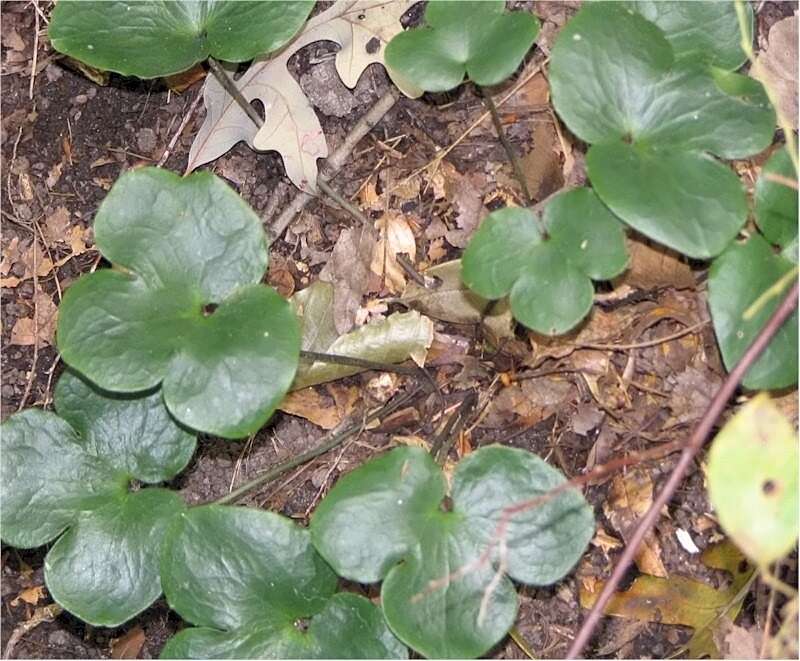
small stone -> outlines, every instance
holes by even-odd
[[[154,130],[150,128],[142,128],[137,133],[137,144],[139,151],[148,156],[156,147],[157,142],[157,138]]]

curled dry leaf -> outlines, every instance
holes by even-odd
[[[404,252],[413,264],[416,257],[416,241],[411,228],[402,213],[389,211],[375,222],[375,227],[381,234],[375,246],[370,267],[373,273],[385,279],[386,286],[392,293],[401,293],[406,283],[406,277],[405,272],[398,262],[397,255]]]
[[[49,295],[41,291],[37,291],[34,297],[36,322],[33,317],[22,317],[18,319],[12,329],[9,344],[22,346],[43,345],[53,345],[58,314],[58,309]]]
[[[336,68],[344,84],[353,89],[365,67],[375,62],[382,63],[386,43],[403,29],[399,19],[413,3],[409,0],[388,0],[381,2],[366,0],[336,2],[327,10],[311,18],[293,42],[276,56],[258,58],[235,83],[248,102],[257,99],[263,103],[266,115],[265,123],[259,130],[214,78],[209,78],[203,93],[207,116],[191,147],[187,172],[222,155],[240,141],[244,141],[255,150],[277,150],[282,156],[287,175],[298,188],[309,192],[316,192],[317,159],[328,156],[328,146],[319,121],[309,101],[287,68],[288,60],[303,47],[319,40],[332,41],[341,47],[336,56]]]

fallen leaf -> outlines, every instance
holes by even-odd
[[[720,651],[724,659],[759,659],[760,641],[755,637],[761,635],[754,631],[750,631],[733,623],[728,617],[722,618],[718,627],[714,629],[713,634],[714,643]]]
[[[416,258],[416,243],[414,235],[407,221],[402,213],[389,211],[375,222],[375,228],[380,232],[380,237],[374,247],[370,268],[373,273],[384,278],[387,288],[394,293],[398,293],[403,290],[406,282],[406,276],[405,272],[398,262],[397,257],[398,253],[405,253],[413,264]]]
[[[21,600],[22,601],[30,605],[35,605],[43,598],[45,590],[44,585],[37,585],[28,588],[19,593],[11,602],[11,606],[17,606]]]
[[[627,543],[637,522],[649,509],[653,501],[653,485],[647,471],[635,468],[623,474],[617,474],[610,484],[607,501],[603,504],[603,511],[610,522]],[[639,570],[652,576],[666,577],[667,573],[661,558],[661,547],[652,530],[644,539],[636,556],[635,561]]]
[[[245,141],[251,148],[259,150],[277,150],[282,156],[287,175],[297,187],[309,192],[316,192],[317,160],[328,156],[328,148],[322,128],[312,106],[287,68],[288,60],[301,48],[319,40],[332,41],[341,47],[335,58],[337,71],[345,85],[353,89],[365,67],[375,62],[382,63],[386,43],[403,29],[399,19],[412,3],[407,0],[376,2],[369,0],[334,2],[330,8],[309,19],[297,37],[275,57],[267,56],[257,59],[235,83],[247,101],[260,100],[265,107],[266,121],[259,130],[213,77],[208,78],[203,92],[207,115],[190,150],[187,172],[224,154],[239,141]]]
[[[140,626],[136,626],[122,636],[111,640],[111,657],[114,659],[137,659],[145,642],[145,632]]]
[[[800,636],[798,636],[798,598],[796,596],[783,606],[782,611],[783,623],[769,644],[770,654],[773,659],[794,659],[798,658],[798,640]]]
[[[41,345],[53,345],[55,340],[55,333],[58,309],[48,294],[41,291],[37,291],[34,298],[36,309],[36,317],[39,328],[35,328],[34,319],[29,317],[22,317],[18,318],[12,329],[9,345],[28,346],[37,344]]]
[[[401,301],[410,307],[436,319],[453,323],[470,324],[479,323],[489,302],[467,288],[461,277],[461,260],[453,260],[427,269],[423,275],[427,278],[435,278],[436,282],[431,287],[424,287],[414,281],[410,281],[401,295]]]
[[[796,13],[775,23],[771,28],[768,37],[768,45],[758,57],[757,61],[762,66],[751,69],[751,72],[763,69],[766,84],[777,94],[779,108],[794,128],[798,129],[798,17]]]
[[[626,241],[629,255],[629,262],[628,269],[621,275],[613,280],[614,288],[628,286],[642,290],[648,290],[664,287],[673,287],[677,289],[691,289],[695,287],[695,277],[688,264],[676,253],[668,249],[637,238],[628,237]]]
[[[329,260],[319,276],[320,280],[333,284],[333,319],[337,333],[342,334],[352,329],[364,295],[372,289],[371,281],[373,277],[370,267],[376,244],[376,236],[374,231],[369,225],[364,225],[360,228],[345,229],[341,232],[334,246]]]
[[[336,397],[324,394],[314,387],[310,387],[290,392],[281,403],[279,409],[289,414],[301,417],[326,430],[335,428],[351,413],[359,396],[358,389],[354,387],[342,388],[342,392]]]
[[[713,630],[721,624],[723,615],[735,621],[747,592],[743,589],[748,583],[754,570],[731,542],[727,541],[706,549],[701,558],[704,564],[709,567],[726,571],[732,575],[730,586],[718,590],[702,582],[681,576],[662,578],[645,575],[639,576],[627,591],[614,593],[603,611],[607,615],[630,618],[644,621],[693,627],[695,631],[686,648],[689,659],[705,657],[720,658],[720,653],[713,639]],[[580,607],[588,609],[594,604],[603,588],[603,581],[582,581],[579,590]]]
[[[328,283],[319,281],[292,296],[291,302],[300,320],[302,331],[302,346],[304,350],[347,356],[382,363],[400,363],[410,358],[422,365],[434,337],[433,321],[417,312],[395,313],[381,321],[363,326],[343,335],[337,333],[333,320],[333,287]],[[329,363],[302,361],[291,389],[295,390],[327,381],[331,381],[364,371],[364,368]]]
[[[181,94],[195,83],[200,80],[206,77],[206,72],[202,64],[197,64],[189,70],[165,77],[164,79],[169,89],[176,93]]]
[[[453,168],[450,176],[445,182],[445,195],[452,205],[456,213],[455,217],[456,229],[448,229],[445,233],[446,240],[453,246],[459,248],[465,248],[482,219],[488,212],[483,203],[483,198],[487,185],[486,177],[480,173],[462,174]]]
[[[556,132],[553,123],[549,121],[539,121],[533,124],[532,139],[533,147],[519,159],[527,189],[534,200],[541,200],[564,186],[564,177],[560,157],[560,149]]]
[[[66,243],[68,239],[68,234],[70,222],[70,214],[66,207],[60,206],[51,214],[45,220],[42,229],[44,235],[47,241],[53,243],[59,242]]]

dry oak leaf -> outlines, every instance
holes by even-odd
[[[793,15],[779,21],[772,26],[769,33],[767,46],[758,58],[759,67],[754,70],[757,75],[760,69],[763,76],[763,82],[776,92],[778,99],[778,106],[782,113],[794,128],[798,129],[798,15]]]
[[[204,101],[208,112],[191,148],[186,171],[191,171],[225,153],[241,140],[256,150],[276,150],[281,154],[287,175],[298,188],[311,193],[316,192],[317,159],[328,156],[328,146],[320,123],[309,101],[287,68],[288,60],[302,47],[321,40],[332,41],[341,47],[335,58],[336,68],[344,84],[353,89],[366,66],[376,62],[382,63],[386,44],[396,34],[403,30],[399,18],[414,3],[410,0],[339,0],[328,9],[310,19],[295,39],[277,55],[258,58],[235,83],[248,102],[257,99],[263,103],[266,116],[264,124],[259,130],[214,78],[208,77],[204,91]]]
[[[633,469],[624,474],[617,474],[610,484],[608,500],[603,504],[604,514],[627,543],[637,521],[649,510],[653,500],[653,485],[648,473],[640,469]],[[636,556],[635,561],[639,570],[648,575],[666,578],[668,575],[661,559],[661,546],[651,530],[644,539]]]

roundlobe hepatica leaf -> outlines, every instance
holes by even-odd
[[[183,618],[198,626],[184,630],[170,640],[162,653],[163,658],[407,658],[407,651],[388,630],[379,609],[366,599],[354,594],[335,594],[337,578],[311,545],[308,532],[281,516],[260,510],[211,505],[192,509],[175,520],[162,556],[162,579],[168,602]]]
[[[290,40],[302,25],[314,4],[312,0],[269,1],[159,0],[113,1],[63,0],[54,9],[49,28],[49,36],[54,48],[96,67],[143,78],[151,78],[170,75],[187,69],[210,56],[226,61],[240,62],[277,49]]]
[[[508,208],[495,212],[485,219],[467,247],[462,260],[462,277],[471,290],[486,298],[499,298],[509,293],[512,312],[517,319],[530,328],[545,334],[564,333],[576,325],[591,309],[594,292],[591,280],[610,279],[624,270],[627,260],[622,226],[590,189],[582,188],[561,193],[546,206],[543,218],[550,237],[543,240],[536,220],[531,211],[520,208]]]
[[[56,390],[56,403],[60,416],[33,408],[13,416],[2,426],[2,537],[5,542],[22,547],[35,547],[53,540],[66,530],[45,558],[45,578],[49,591],[62,606],[85,621],[98,626],[118,626],[149,606],[161,593],[158,561],[164,530],[172,518],[185,507],[176,493],[152,487],[129,493],[128,482],[134,478],[147,483],[170,479],[188,463],[196,440],[172,422],[157,392],[146,395],[138,401],[94,391],[69,372],[63,374]]]
[[[555,107],[571,130],[592,145],[587,155],[587,166],[592,185],[609,208],[631,226],[655,240],[695,258],[708,258],[722,251],[746,221],[747,207],[743,190],[733,172],[710,159],[709,153],[724,158],[740,158],[762,151],[771,141],[775,118],[760,84],[748,78],[710,65],[696,53],[685,53],[679,44],[678,57],[664,31],[622,3],[588,3],[562,30],[553,49],[550,72]]]
[[[708,484],[710,497],[723,528],[746,554],[763,568],[790,552],[796,542],[798,534],[798,441],[796,432],[765,393],[761,393],[745,405],[725,426],[715,439],[709,452],[708,463]]]
[[[498,553],[492,542],[502,538],[506,546],[503,569],[512,578],[529,584],[546,585],[561,579],[579,559],[594,531],[591,509],[576,491],[566,491],[534,508],[506,520],[506,534],[497,536],[505,507],[546,492],[564,481],[563,476],[536,456],[517,449],[489,446],[471,454],[459,464],[451,484],[452,511],[442,511],[447,482],[429,454],[418,448],[398,448],[343,477],[316,510],[311,525],[313,543],[338,574],[352,580],[369,583],[383,580],[382,599],[386,620],[400,639],[428,658],[464,658],[480,656],[496,644],[513,624],[517,608],[516,592],[508,576],[496,580]],[[478,561],[488,551],[486,563]]]
[[[786,148],[782,149],[771,156],[764,166],[755,188],[755,209],[758,226],[769,241],[785,249],[784,254],[797,262],[798,204],[797,191],[783,183],[768,179],[768,175],[777,175],[796,182],[797,176]]]
[[[734,243],[713,262],[709,276],[709,302],[713,323],[725,365],[729,370],[734,367],[781,301],[781,295],[766,300],[760,305],[754,306],[764,292],[792,271],[794,264],[783,256],[775,254],[770,246],[761,236],[756,234],[743,244]],[[750,368],[743,379],[743,386],[752,389],[769,389],[786,387],[797,383],[798,365],[798,314],[796,310],[778,332],[762,354]]]
[[[427,26],[406,31],[395,36],[386,48],[385,65],[421,90],[439,92],[450,90],[463,82],[465,75],[478,85],[493,85],[502,82],[516,70],[538,34],[539,26],[537,19],[528,12],[505,13],[505,3],[501,0],[488,0],[473,2],[434,0],[428,4],[425,15]]]
[[[259,284],[266,268],[267,252],[259,218],[227,185],[209,173],[198,173],[183,179],[167,171],[147,168],[123,174],[102,204],[95,219],[96,246],[116,268],[84,276],[67,291],[59,313],[58,344],[65,361],[102,388],[122,392],[136,392],[152,388],[163,382],[163,397],[173,416],[190,427],[229,438],[244,437],[265,423],[291,384],[297,364],[300,340],[297,322],[288,303],[270,288]]]

